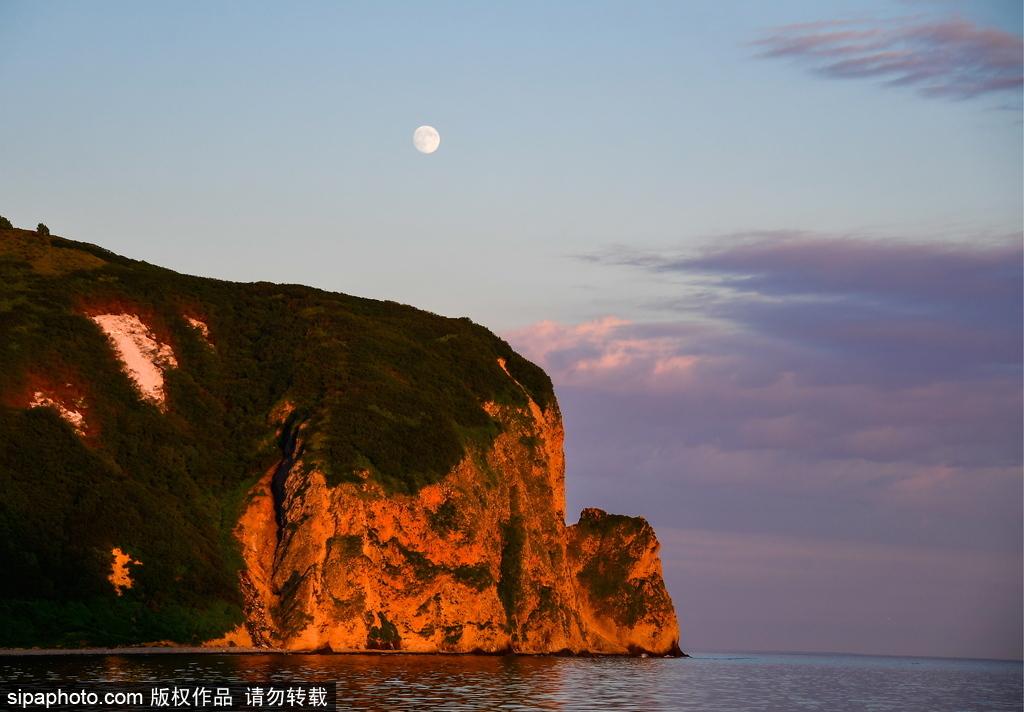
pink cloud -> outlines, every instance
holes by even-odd
[[[678,335],[666,334],[647,336],[634,333],[632,322],[612,315],[574,325],[567,325],[545,320],[505,335],[529,358],[548,367],[560,381],[567,383],[636,383],[637,379],[669,385],[692,370],[700,361],[699,356],[682,353],[685,348],[684,339]]]
[[[548,370],[557,388],[574,388],[629,399],[679,427],[679,439],[694,446],[711,441],[730,450],[782,450],[812,458],[855,459],[877,462],[935,462],[947,459],[978,464],[1011,456],[1012,430],[1020,407],[1019,376],[995,372],[983,377],[953,377],[950,373],[926,382],[891,383],[885,357],[869,368],[853,354],[823,353],[798,342],[770,343],[755,335],[727,333],[704,327],[690,331],[667,324],[637,324],[611,317],[576,325],[543,322],[505,335],[514,346]],[[891,352],[906,336],[893,328],[887,340],[875,338],[881,353]],[[845,378],[821,378],[822,358]],[[845,360],[859,364],[862,374],[842,368]],[[993,440],[1003,440],[1000,448],[992,449]]]
[[[989,93],[1020,90],[1022,83],[1022,37],[998,29],[981,27],[959,17],[941,21],[924,21],[916,19],[807,23],[776,28],[754,42],[764,58],[788,58],[804,63],[823,76],[835,78],[878,78],[893,86],[914,86],[925,96],[967,99]]]

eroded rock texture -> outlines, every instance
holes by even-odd
[[[530,400],[528,409],[487,403],[486,410],[503,426],[492,447],[471,452],[441,481],[410,495],[387,493],[371,480],[328,487],[324,475],[302,461],[303,440],[311,436],[286,408],[280,415],[283,460],[256,485],[236,530],[247,566],[241,580],[246,597],[246,625],[223,641],[293,649],[518,652],[678,653],[678,624],[662,579],[656,536],[646,520],[585,510],[578,525],[564,525],[564,488],[563,429],[556,405],[543,410]]]

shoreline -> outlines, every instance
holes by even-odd
[[[676,654],[652,654],[604,653],[582,652],[521,653],[505,651],[491,652],[479,651],[457,652],[392,650],[359,650],[343,651],[321,650],[293,650],[277,648],[235,647],[220,648],[177,646],[134,646],[117,648],[0,648],[0,657],[94,656],[199,654],[222,655],[320,655],[324,656],[341,655],[392,656],[397,655],[454,657],[465,656],[494,657],[567,657],[590,658],[690,658],[689,654],[681,651]]]

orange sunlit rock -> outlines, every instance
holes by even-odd
[[[299,650],[357,651],[370,649],[424,652],[581,652],[670,654],[678,651],[679,632],[674,610],[664,588],[654,532],[643,520],[624,517],[598,521],[588,509],[580,525],[565,527],[563,431],[557,404],[544,409],[532,400],[522,407],[487,403],[482,407],[503,426],[489,450],[468,453],[444,479],[412,495],[388,493],[372,479],[329,487],[322,473],[301,461],[303,432],[298,432],[298,459],[287,473],[276,504],[272,483],[277,467],[269,469],[251,491],[235,531],[247,566],[241,577],[248,638],[254,645]],[[282,424],[293,409],[289,404],[274,413]],[[607,569],[593,565],[596,556],[617,562]],[[602,600],[604,590],[613,591],[613,600]],[[230,645],[228,637],[210,644]],[[235,645],[246,639],[235,631]]]
[[[133,585],[129,565],[142,565],[141,561],[133,560],[130,555],[118,547],[114,547],[111,552],[112,558],[112,563],[111,572],[108,579],[113,586],[117,595],[121,596],[124,590],[131,589]]]

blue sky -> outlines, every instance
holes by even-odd
[[[280,279],[410,302],[448,314],[465,314],[501,330],[542,318],[595,316],[635,289],[633,284],[605,292],[607,278],[565,258],[612,243],[674,244],[747,229],[784,228],[929,232],[953,227],[1011,229],[1020,220],[1020,171],[1007,157],[1021,151],[1016,114],[987,110],[1004,99],[938,103],[864,82],[829,82],[784,63],[755,60],[750,42],[773,25],[841,16],[908,16],[921,10],[912,4],[864,4],[774,3],[356,4],[255,5],[239,3],[168,5],[2,3],[0,74],[8,108],[0,117],[5,211],[24,225],[43,219],[55,230],[187,271],[243,279]],[[964,3],[949,10],[986,24],[1019,25],[1012,4]],[[429,158],[410,151],[410,131],[424,122],[440,128],[445,148]],[[595,298],[580,293],[595,285],[605,293]]]
[[[46,222],[52,231],[182,271],[231,279],[297,282],[470,317],[505,335],[552,371],[567,416],[569,501],[649,515],[663,537],[667,579],[681,609],[684,647],[802,649],[959,655],[1020,656],[1020,400],[999,400],[1021,384],[1016,319],[1022,203],[1020,70],[1002,60],[1022,35],[1020,2],[424,3],[41,3],[0,0],[0,212],[20,226]],[[934,68],[936,56],[953,63],[927,79],[908,79],[893,69],[847,78],[828,66],[847,49],[810,54],[792,23],[836,22],[882,30],[878,40]],[[994,76],[1011,86],[967,96],[927,95],[936,80],[986,87]],[[442,148],[429,157],[412,150],[411,131],[426,122],[440,129]],[[797,434],[816,421],[854,434],[824,449]],[[739,382],[778,386],[760,418],[748,419],[755,391],[731,388]],[[868,595],[826,588],[844,575],[856,582],[893,581]],[[680,372],[694,362],[710,384],[696,403]],[[793,575],[779,582],[742,557],[756,551]],[[979,606],[990,618],[936,636],[944,619],[964,620]],[[834,600],[814,626],[802,613],[812,598]],[[906,290],[872,276],[894,264],[906,275]],[[966,284],[952,303],[936,288],[953,273]],[[854,286],[828,267],[861,264]],[[752,242],[770,248],[759,264],[738,247]],[[760,619],[740,621],[754,595],[764,602]],[[630,495],[620,497],[622,471],[636,467]],[[875,428],[864,413],[903,412]],[[693,421],[694,410],[711,413],[712,428]],[[895,611],[902,622],[879,624],[881,610]],[[924,418],[937,409],[951,412],[949,423]],[[955,600],[937,600],[940,588],[960,591]],[[837,239],[866,249],[831,250]],[[1009,274],[1007,291],[986,289]],[[956,420],[967,398],[976,408]],[[753,289],[736,287],[758,272]]]

